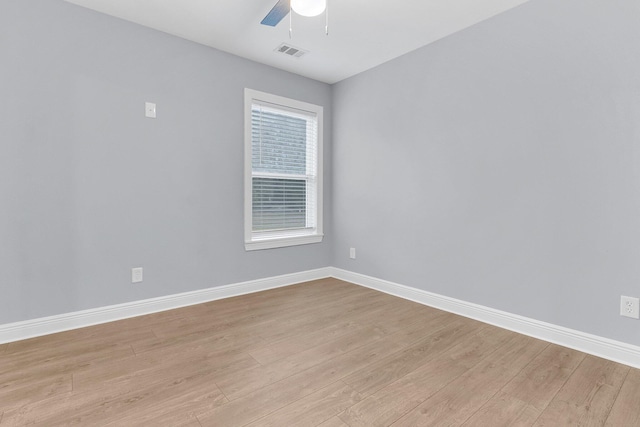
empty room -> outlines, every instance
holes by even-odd
[[[496,426],[640,426],[640,3],[636,0],[404,0],[392,2],[355,0],[0,0],[0,426]]]

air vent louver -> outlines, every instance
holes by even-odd
[[[274,51],[279,52],[292,57],[299,58],[308,53],[308,51],[292,46],[288,44],[282,43],[282,44],[278,46]]]

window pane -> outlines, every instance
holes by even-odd
[[[252,168],[254,172],[260,172],[303,175],[306,173],[307,137],[307,121],[304,119],[266,111],[257,107],[252,110]]]
[[[294,228],[306,228],[306,181],[302,179],[286,179],[253,177],[253,231],[261,231]]]
[[[321,106],[252,90],[245,89],[245,247],[248,251],[322,242],[322,124],[323,110]]]

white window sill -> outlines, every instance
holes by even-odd
[[[312,235],[291,237],[275,238],[245,242],[245,250],[248,251],[268,249],[285,247],[318,243],[322,242],[323,238],[323,234],[316,234]]]

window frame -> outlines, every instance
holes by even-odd
[[[244,119],[245,131],[244,166],[244,218],[245,250],[249,251],[318,243],[323,240],[323,107],[313,104],[251,89],[245,87],[244,98]],[[254,103],[268,104],[276,108],[281,107],[282,112],[295,111],[310,113],[316,116],[317,127],[315,191],[316,196],[315,211],[311,214],[315,216],[316,223],[314,228],[272,232],[253,232],[253,202],[252,123],[252,107]]]

